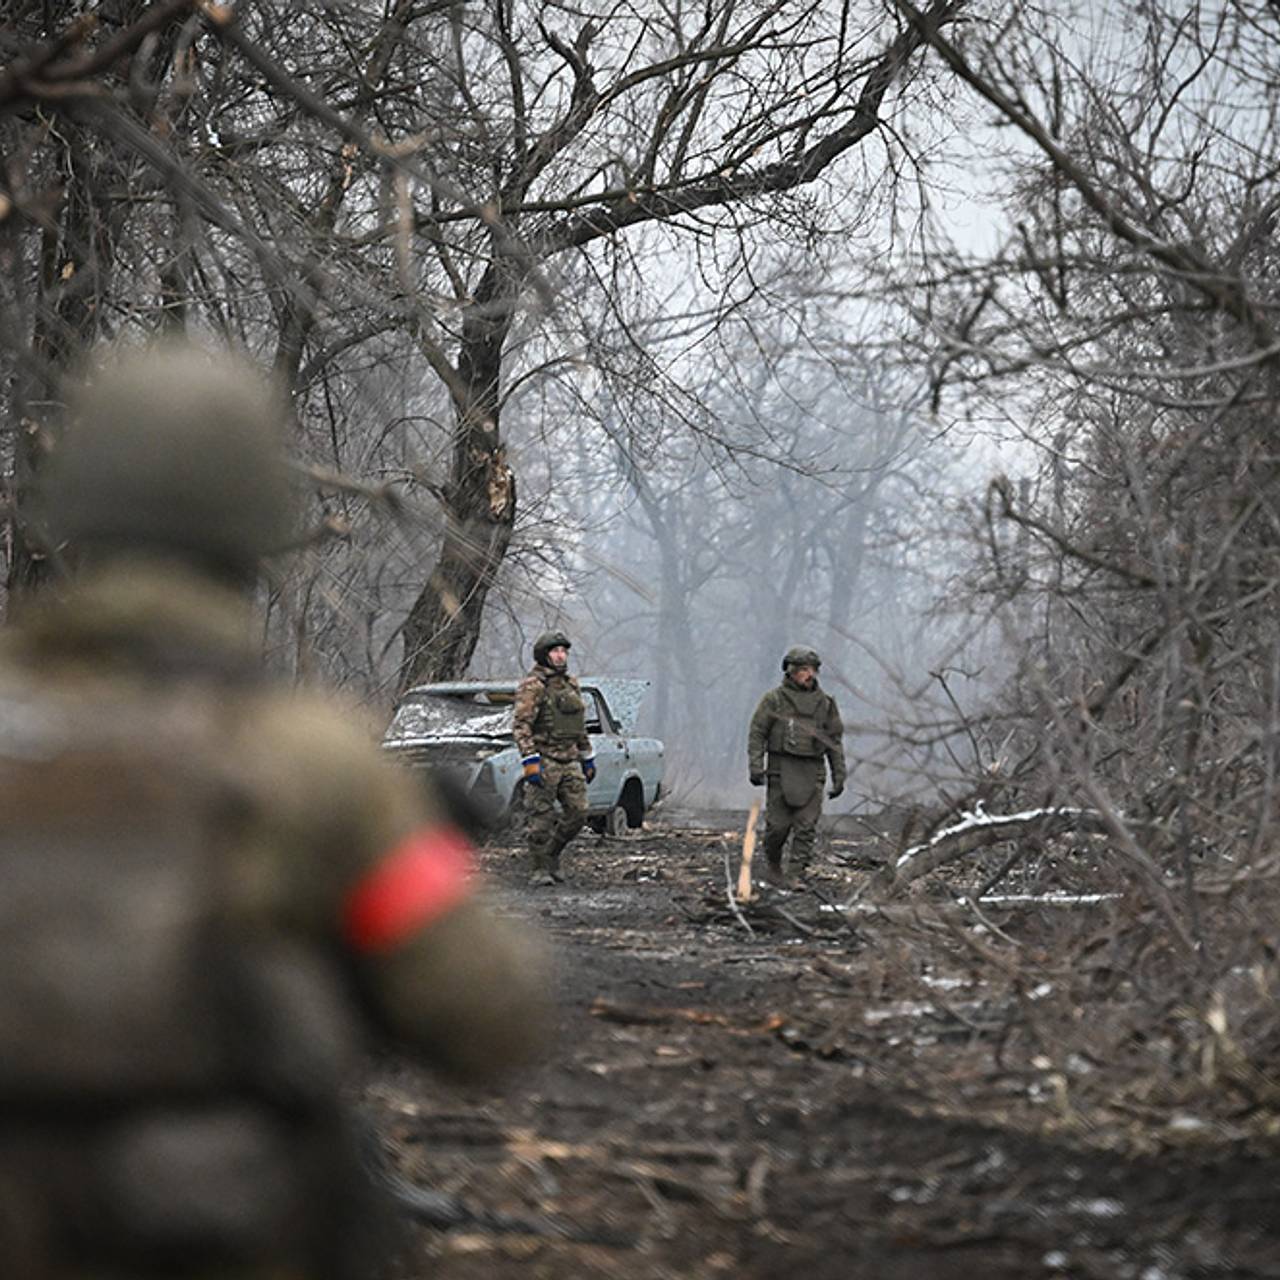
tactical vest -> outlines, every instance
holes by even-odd
[[[585,702],[580,692],[564,677],[553,676],[545,682],[545,690],[534,725],[535,739],[558,745],[576,743],[585,733]]]
[[[767,747],[769,751],[789,755],[814,758],[822,756],[827,749],[829,736],[826,731],[828,705],[829,699],[820,693],[814,700],[811,709],[799,709],[784,692],[778,699],[779,708],[775,712],[769,728]]]
[[[0,1220],[26,1224],[16,1275],[74,1275],[82,1265],[176,1274],[204,1269],[302,1268],[314,1275],[351,1275],[336,1259],[332,1230],[316,1216],[343,1214],[364,1192],[336,1100],[353,1048],[341,986],[317,948],[238,927],[228,915],[227,834],[244,822],[253,802],[219,772],[206,735],[190,728],[191,706],[170,706],[157,713],[79,708],[69,700],[0,691],[0,1089]]]

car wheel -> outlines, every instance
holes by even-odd
[[[643,825],[645,811],[643,790],[638,780],[633,778],[628,781],[620,798],[619,807],[623,814],[627,828],[637,832]]]
[[[616,805],[604,816],[604,829],[603,834],[615,838],[622,838],[628,835],[630,829],[626,810],[620,805]]]

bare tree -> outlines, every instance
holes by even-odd
[[[790,0],[700,8],[621,4],[592,15],[554,1],[361,5],[259,3],[239,9],[172,1],[105,8],[94,20],[63,20],[59,7],[27,5],[10,41],[0,97],[7,124],[5,197],[11,206],[8,321],[20,351],[33,351],[34,312],[57,313],[43,293],[32,294],[35,234],[91,236],[70,222],[74,202],[54,175],[67,121],[84,130],[92,160],[118,155],[119,179],[109,177],[112,239],[101,241],[94,337],[169,323],[217,329],[251,344],[292,381],[304,431],[360,416],[352,374],[370,357],[403,362],[437,380],[448,408],[448,474],[425,489],[439,504],[440,547],[403,624],[402,682],[464,672],[475,646],[485,603],[510,544],[518,502],[500,417],[520,358],[512,343],[528,298],[550,307],[562,280],[606,280],[621,266],[602,251],[653,226],[700,243],[749,274],[752,241],[774,227],[801,235],[851,220],[839,197],[851,188],[862,191],[855,218],[887,173],[885,116],[928,33],[952,20],[959,0],[935,0],[920,26],[885,16],[879,5]],[[69,350],[91,336],[60,320]],[[75,200],[93,191],[75,182]]]
[[[920,482],[928,476],[940,490],[943,470],[954,465],[912,405],[912,383],[883,371],[851,334],[856,307],[819,304],[815,273],[744,305],[733,319],[687,316],[681,335],[642,348],[602,334],[590,353],[594,377],[587,395],[574,379],[540,417],[558,425],[546,431],[545,454],[556,469],[536,478],[563,508],[578,565],[576,596],[554,620],[590,637],[588,654],[654,680],[648,723],[668,742],[673,772],[689,789],[726,797],[745,784],[742,764],[747,720],[760,691],[777,678],[781,654],[797,641],[816,644],[850,715],[862,720],[881,712],[883,676],[876,653],[903,658],[940,645],[886,640],[884,618],[895,610],[919,614],[927,608],[917,575],[904,564],[905,530],[921,524]],[[908,629],[919,642],[925,630],[918,623]],[[525,528],[523,548],[539,531]]]
[[[935,239],[911,281],[910,305],[932,365],[935,403],[1003,413],[1036,451],[1037,467],[1021,484],[997,477],[976,514],[984,558],[970,582],[1006,625],[1016,674],[994,707],[960,706],[934,736],[971,744],[969,790],[948,799],[984,821],[982,804],[1039,815],[1080,814],[1079,832],[1104,831],[1111,861],[1153,911],[1124,947],[1153,948],[1177,971],[1211,987],[1267,944],[1257,931],[1230,925],[1265,913],[1275,879],[1277,732],[1280,680],[1275,648],[1280,490],[1271,437],[1277,397],[1280,258],[1275,246],[1279,24],[1273,14],[1242,5],[1132,5],[1105,19],[1086,6],[1048,12],[1022,3],[995,25],[929,35],[933,50],[1001,126],[981,133],[987,165],[1004,183],[1007,236],[991,250]],[[973,848],[974,824],[959,827],[953,849]],[[1097,880],[1098,860],[1083,856],[1076,865]]]

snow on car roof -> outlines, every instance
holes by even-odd
[[[610,711],[621,732],[633,734],[639,716],[639,712],[651,682],[642,678],[581,675],[577,677],[582,688],[594,689],[602,693]],[[437,697],[479,698],[483,694],[513,695],[519,682],[515,680],[472,680],[468,681],[438,682],[411,687],[401,698],[402,703],[420,698]]]

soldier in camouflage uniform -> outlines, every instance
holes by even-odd
[[[527,835],[531,858],[531,884],[540,888],[563,881],[560,854],[587,821],[587,786],[595,776],[593,749],[585,727],[585,705],[577,680],[567,672],[570,641],[562,632],[548,632],[538,637],[533,646],[534,666],[521,682],[515,695],[514,738],[523,758]]]
[[[783,850],[790,834],[792,869],[803,872],[811,860],[817,824],[821,814],[825,773],[829,765],[831,780],[829,798],[841,795],[846,779],[842,721],[835,700],[818,686],[817,674],[821,664],[817,652],[805,647],[792,647],[782,660],[783,682],[763,696],[751,718],[748,738],[749,775],[752,786],[767,785],[765,849],[767,878],[773,884],[783,884]]]
[[[539,948],[481,903],[469,845],[419,787],[384,761],[348,711],[265,678],[249,591],[260,555],[288,539],[290,495],[279,439],[280,406],[246,364],[179,346],[139,353],[97,376],[81,394],[61,444],[47,463],[46,524],[52,545],[76,557],[81,573],[27,606],[0,646],[0,1228],[6,1276],[27,1280],[134,1280],[145,1275],[346,1279],[367,1273],[381,1246],[364,1231],[377,1204],[342,1093],[369,1037],[398,1042],[444,1072],[474,1080],[529,1058],[542,1036],[545,976]]]

